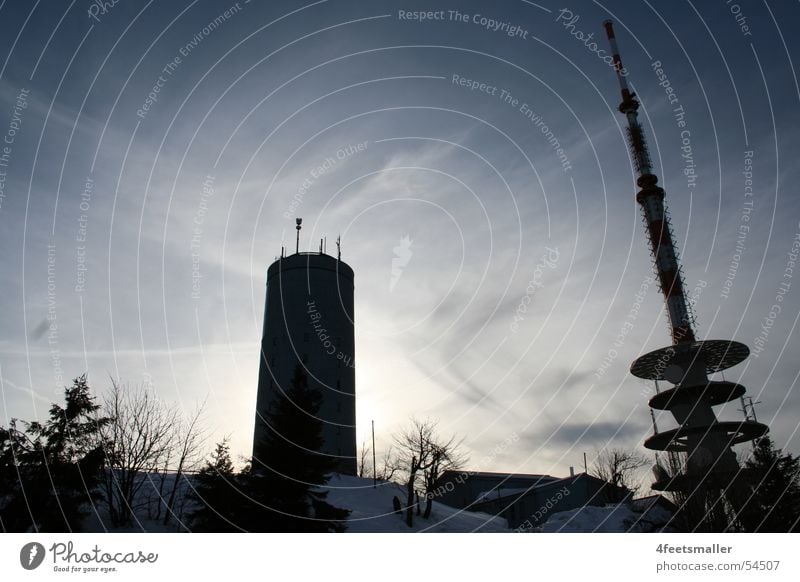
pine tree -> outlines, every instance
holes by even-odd
[[[746,532],[781,532],[800,531],[800,458],[775,448],[772,440],[766,436],[757,441],[752,457],[745,462],[750,493],[749,498],[740,513],[740,519]]]
[[[307,376],[299,364],[290,386],[282,396],[276,399],[266,419],[270,432],[259,448],[262,458],[253,460],[253,470],[242,479],[254,509],[246,513],[244,526],[250,531],[296,532],[340,531],[344,529],[343,522],[350,512],[333,507],[326,501],[327,493],[320,490],[336,467],[335,459],[319,452],[323,444],[322,421],[317,417],[322,399],[318,389],[309,386]]]
[[[85,374],[75,379],[72,386],[65,388],[65,407],[54,404],[50,408],[48,421],[43,424],[35,421],[27,423],[24,430],[19,429],[13,419],[8,429],[0,430],[0,483],[8,494],[0,500],[0,518],[6,531],[31,531],[54,532],[80,531],[88,507],[95,501],[97,484],[104,461],[98,430],[110,420],[96,417],[100,406],[94,402]]]
[[[199,472],[194,481],[194,490],[192,496],[198,507],[191,514],[192,530],[198,532],[225,532],[242,531],[236,522],[238,516],[236,511],[237,500],[241,499],[241,495],[238,491],[238,484],[230,454],[229,441],[225,439],[217,444],[215,450],[206,464]]]

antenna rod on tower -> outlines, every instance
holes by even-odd
[[[296,229],[297,233],[296,238],[296,254],[299,254],[299,239],[302,222],[302,218],[296,218]]]
[[[657,185],[658,177],[652,172],[652,164],[645,139],[643,128],[638,121],[638,113],[639,103],[634,92],[630,91],[627,81],[627,72],[623,66],[617,45],[611,20],[605,20],[604,25],[612,49],[614,66],[620,86],[622,97],[619,109],[628,119],[627,136],[630,150],[637,173],[637,184],[640,189],[636,197],[645,218],[650,245],[661,289],[666,301],[669,317],[673,344],[695,342],[693,322],[683,288],[683,283],[676,250],[674,246],[669,220],[664,207],[664,190]]]

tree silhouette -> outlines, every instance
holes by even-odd
[[[437,423],[429,420],[423,421],[412,418],[410,426],[394,437],[397,450],[397,463],[406,476],[406,497],[405,520],[409,527],[413,527],[413,514],[415,506],[419,514],[419,501],[416,487],[421,476],[426,498],[425,518],[430,518],[435,488],[440,477],[445,471],[458,469],[466,463],[466,457],[460,450],[461,441],[454,436],[446,440],[437,433]]]
[[[758,440],[751,457],[745,462],[746,476],[750,494],[739,516],[743,529],[749,532],[785,532],[800,531],[800,458],[775,448],[772,439],[766,436]]]
[[[73,386],[64,389],[64,407],[54,403],[49,410],[49,419],[43,424],[36,421],[24,423],[24,430],[17,428],[17,419],[12,419],[8,429],[0,428],[0,489],[5,494],[0,497],[0,525],[4,531],[70,532],[81,530],[82,522],[97,497],[95,491],[101,475],[104,459],[99,433],[110,419],[97,417],[100,406],[95,404],[85,374],[73,380]]]
[[[250,499],[253,509],[244,513],[241,525],[249,531],[299,532],[342,531],[349,511],[333,507],[326,501],[327,493],[318,488],[328,482],[329,476],[336,468],[336,458],[320,453],[323,442],[322,422],[318,417],[322,396],[317,388],[309,386],[308,379],[302,367],[298,363],[291,383],[287,390],[274,401],[265,419],[269,429],[266,438],[256,447],[259,457],[253,459],[251,472],[241,475],[241,482]]]
[[[641,483],[637,478],[637,471],[647,464],[647,460],[634,451],[621,448],[606,448],[596,454],[596,458],[589,473],[607,483],[613,487],[605,487],[609,501],[617,503],[622,502],[627,495],[634,496],[641,490]]]
[[[214,452],[194,480],[194,491],[192,496],[197,506],[190,516],[193,531],[204,532],[219,532],[242,531],[236,524],[237,516],[235,512],[236,503],[230,502],[239,496],[237,478],[231,458],[228,440],[225,439],[217,444]]]

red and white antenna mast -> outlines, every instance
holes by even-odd
[[[665,297],[668,312],[673,343],[690,342],[695,341],[692,316],[684,292],[684,286],[672,235],[671,228],[664,204],[665,191],[658,185],[658,177],[653,173],[652,164],[645,140],[643,129],[638,120],[639,102],[629,88],[614,34],[612,21],[606,20],[604,24],[611,46],[615,68],[623,99],[618,109],[626,116],[628,124],[627,131],[630,150],[637,173],[637,184],[641,190],[637,194],[636,199],[642,209],[647,228],[650,245],[661,289]]]
[[[699,509],[708,529],[715,531],[724,524],[714,501],[724,495],[737,512],[742,503],[730,486],[741,470],[731,446],[758,438],[768,432],[768,427],[747,416],[744,421],[718,421],[712,407],[743,397],[746,391],[744,386],[733,382],[709,380],[709,375],[731,367],[743,361],[750,353],[746,345],[731,340],[712,340],[696,341],[693,318],[685,295],[681,272],[664,203],[665,193],[654,174],[642,127],[638,120],[639,102],[630,90],[615,38],[612,21],[606,20],[604,24],[613,54],[613,60],[622,95],[619,110],[626,116],[629,148],[637,174],[637,202],[641,207],[661,290],[665,296],[673,345],[641,355],[632,363],[631,373],[640,378],[657,381],[664,380],[674,384],[673,388],[656,393],[649,401],[651,409],[671,411],[679,427],[659,433],[653,414],[654,434],[643,443],[650,450],[685,454],[685,463],[671,476],[658,464],[654,471],[657,477],[652,489],[682,492]]]

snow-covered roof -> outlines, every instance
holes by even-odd
[[[485,491],[480,492],[476,497],[475,501],[480,502],[512,495],[523,493],[528,491],[532,488],[525,487],[509,488],[498,487]]]
[[[492,478],[501,479],[512,479],[521,478],[535,480],[539,480],[543,479],[548,480],[558,480],[559,478],[544,474],[509,473],[497,472],[473,471],[446,471],[441,478],[446,478],[447,475],[457,475],[465,473],[470,477]]]

